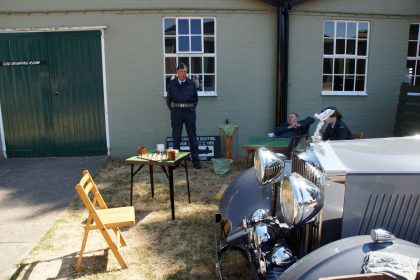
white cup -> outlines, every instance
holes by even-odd
[[[161,154],[164,153],[165,149],[165,145],[163,144],[157,144],[156,147],[157,152]]]

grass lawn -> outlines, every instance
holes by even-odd
[[[128,265],[128,269],[121,269],[112,252],[107,249],[107,245],[99,231],[90,232],[80,272],[76,272],[74,268],[83,237],[83,224],[87,216],[87,211],[78,196],[70,204],[39,243],[19,266],[10,279],[164,279],[217,279],[215,271],[215,230],[214,215],[218,209],[215,194],[222,188],[226,187],[233,178],[239,175],[242,169],[241,161],[234,165],[227,175],[215,175],[210,162],[203,162],[201,171],[189,168],[191,196],[191,203],[188,202],[185,176],[183,167],[174,170],[175,186],[175,205],[176,221],[171,220],[168,185],[166,177],[160,169],[155,168],[155,195],[152,200],[149,182],[149,175],[147,169],[143,169],[135,178],[133,202],[136,210],[136,226],[124,230],[123,234],[129,246],[120,249]],[[129,206],[130,192],[129,166],[119,161],[109,160],[94,177],[96,183],[108,207]],[[228,279],[246,279],[243,268],[233,265]],[[240,255],[233,252],[225,261],[229,264],[244,261]],[[246,261],[241,265],[245,266]]]

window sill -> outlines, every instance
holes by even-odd
[[[363,91],[349,91],[347,92],[343,91],[322,91],[321,94],[323,96],[367,96],[367,93]]]
[[[198,91],[198,95],[199,97],[204,96],[215,96],[215,97],[217,96],[217,92],[213,91],[208,91],[204,92],[202,91]],[[167,92],[164,92],[164,97],[168,96],[167,95]]]

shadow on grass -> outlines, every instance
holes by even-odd
[[[91,251],[84,253],[91,254],[95,254],[92,256],[84,256],[82,260],[81,266],[79,271],[75,271],[75,266],[78,257],[78,253],[74,253],[51,259],[41,261],[37,261],[29,263],[24,263],[20,265],[15,272],[10,278],[10,280],[14,280],[19,279],[26,280],[31,279],[31,275],[38,266],[43,266],[47,265],[52,262],[61,260],[61,264],[60,268],[55,277],[48,277],[45,279],[54,279],[73,278],[80,277],[86,275],[96,274],[107,273],[107,268],[109,253],[109,249],[98,249],[100,250]],[[98,252],[104,252],[100,255],[97,255]]]

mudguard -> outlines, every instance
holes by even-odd
[[[351,274],[360,274],[362,271],[363,262],[367,253],[371,251],[378,251],[392,253],[406,256],[416,258],[420,257],[420,246],[410,242],[401,239],[397,239],[390,242],[379,243],[373,242],[369,235],[364,235],[345,238],[323,246],[307,255],[299,260],[285,271],[277,280],[319,279],[321,277],[348,275]]]
[[[272,184],[260,185],[257,180],[254,168],[252,166],[233,180],[226,189],[220,201],[219,210],[223,217],[229,219],[231,223],[231,227],[233,230],[242,225],[243,218],[250,216],[255,210],[260,209],[271,211],[273,206],[272,195]],[[280,182],[285,174],[289,174],[291,170],[291,162],[287,159],[285,162],[285,167],[279,178]]]

